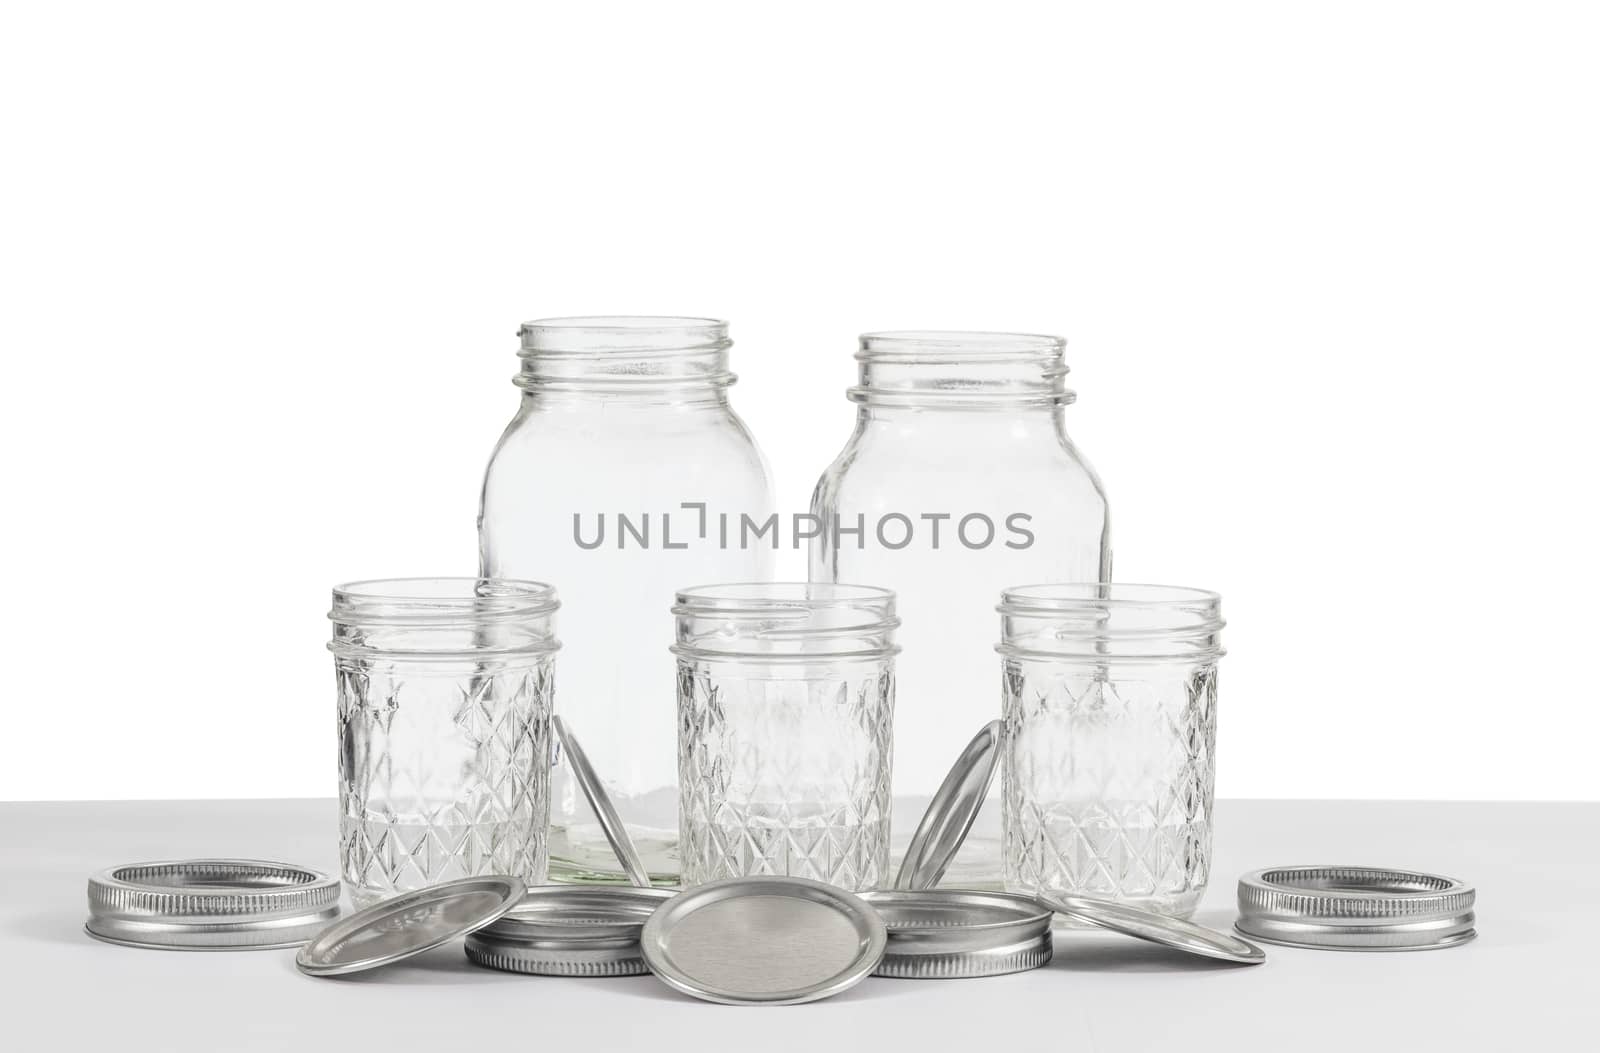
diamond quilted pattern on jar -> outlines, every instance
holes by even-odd
[[[863,673],[813,679],[721,676],[706,662],[683,661],[679,667],[680,826],[683,878],[685,886],[735,876],[778,875],[810,878],[857,891],[875,887],[886,881],[888,867],[893,690],[893,674],[875,662]]]
[[[1187,914],[1196,906],[1208,880],[1211,848],[1216,724],[1216,667],[1108,663],[1101,666],[1015,659],[1006,661],[1004,680],[1007,742],[1003,778],[1004,867],[1007,887],[1027,893],[1045,889],[1114,899],[1168,913]]]
[[[552,664],[548,656],[535,662],[480,662],[471,665],[350,660],[338,663],[342,875],[358,905],[444,880],[486,874],[511,874],[531,883],[544,882],[547,863],[549,713],[551,708]]]

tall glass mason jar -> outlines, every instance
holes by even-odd
[[[342,878],[358,906],[441,881],[486,874],[515,875],[534,885],[545,881],[547,856],[549,733],[558,602],[553,587],[536,582],[458,578],[425,578],[356,582],[335,588],[331,613],[337,684]]]
[[[895,690],[895,596],[885,589],[833,584],[757,583],[702,586],[679,592],[675,606],[678,697],[682,876],[685,887],[725,878],[764,875],[803,877],[858,891],[889,884],[890,786]]]
[[[858,384],[848,394],[859,407],[855,432],[816,486],[811,509],[817,534],[810,542],[810,579],[882,585],[897,593],[902,620],[894,793],[901,837],[909,836],[922,809],[976,728],[999,715],[991,648],[994,605],[1003,588],[1024,581],[1105,581],[1111,568],[1108,507],[1100,482],[1064,432],[1062,411],[1075,397],[1065,386],[1064,340],[1055,336],[972,332],[885,332],[860,337]],[[1001,880],[998,808],[985,808],[945,882],[960,886],[997,886]]]
[[[1116,900],[1158,912],[1186,916],[1196,908],[1208,881],[1212,841],[1218,659],[1222,656],[1220,598],[1199,588],[1119,584],[1031,585],[1005,590],[1001,605],[1005,728],[1002,767],[1005,880],[1008,889],[1030,894],[1045,890]]]
[[[677,794],[672,660],[666,651],[661,613],[686,581],[768,579],[774,555],[769,544],[742,545],[741,516],[761,524],[776,512],[766,464],[749,431],[730,407],[727,323],[710,319],[662,317],[547,318],[521,327],[521,406],[493,453],[484,480],[479,526],[481,572],[488,577],[559,577],[564,595],[561,713],[581,741],[651,872],[663,884],[676,880]],[[627,881],[559,753],[552,773],[551,874],[556,880]]]

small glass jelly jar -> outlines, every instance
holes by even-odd
[[[335,587],[331,614],[337,680],[341,874],[357,906],[441,881],[476,875],[513,875],[533,885],[545,882],[548,858],[550,724],[557,601],[553,587],[535,582],[473,578],[418,578],[358,582]]]
[[[1044,890],[1111,899],[1163,913],[1186,916],[1195,909],[1208,881],[1212,843],[1218,659],[1222,656],[1220,598],[1210,591],[1168,586],[1087,583],[1018,587],[1004,591],[1001,605],[1004,721],[1002,808],[1004,879],[1008,890],[1032,894]]]
[[[891,761],[894,700],[895,596],[886,589],[854,585],[764,583],[703,586],[679,592],[675,606],[678,677],[680,852],[685,887],[732,876],[777,875],[810,878],[852,890],[870,889],[888,883]]]

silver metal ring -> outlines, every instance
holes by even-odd
[[[199,859],[128,864],[106,869],[88,879],[88,934],[102,940],[130,946],[170,949],[258,949],[299,946],[339,914],[340,882],[316,871],[273,861],[238,859]]]
[[[1244,875],[1238,886],[1239,917],[1235,927],[1242,934],[1270,943],[1321,949],[1368,950],[1422,950],[1459,945],[1475,937],[1475,890],[1464,882],[1444,876],[1391,868],[1328,865],[1271,867]]]

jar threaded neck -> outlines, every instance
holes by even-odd
[[[855,357],[859,365],[859,382],[848,393],[851,400],[866,405],[904,405],[921,407],[982,408],[1027,405],[1065,406],[1075,400],[1075,394],[1063,385],[1069,370],[1064,359],[1065,340],[1058,336],[1022,333],[943,331],[898,331],[863,334]]]
[[[555,588],[545,583],[509,579],[448,577],[370,580],[344,584],[334,588],[332,608],[328,615],[334,629],[329,648],[338,658],[444,659],[471,656],[543,656],[560,648],[553,623],[560,604]]]
[[[526,392],[598,392],[621,395],[632,393],[655,394],[709,389],[718,392],[735,382],[736,376],[728,370],[728,350],[732,345],[725,321],[708,318],[661,316],[597,316],[541,319],[524,323],[519,329],[522,370],[513,382]]]
[[[707,585],[679,591],[672,612],[676,617],[676,641],[671,650],[682,659],[729,658],[756,661],[809,661],[833,658],[883,658],[899,652],[893,635],[901,620],[895,615],[895,593],[884,588],[843,584],[778,582]]]
[[[1226,623],[1220,613],[1220,597],[1212,591],[1174,586],[1093,582],[1020,586],[1004,590],[998,610],[1001,615],[1002,638],[997,650],[1007,658],[1085,661],[1188,661],[1213,660],[1224,655],[1219,634]]]

